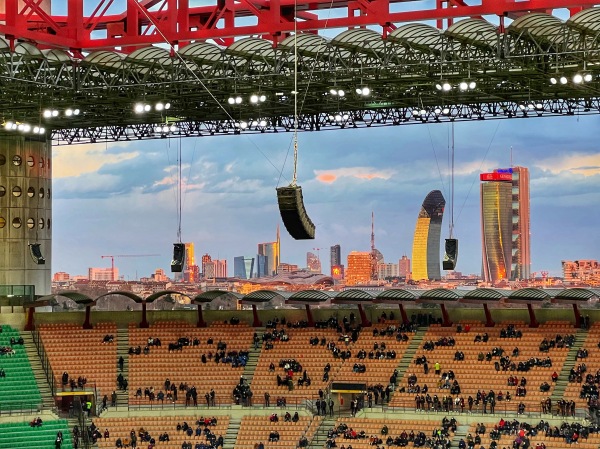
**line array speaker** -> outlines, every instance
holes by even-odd
[[[173,258],[171,262],[171,272],[182,272],[185,262],[185,243],[174,243]]]
[[[40,243],[34,243],[32,244],[28,244],[30,252],[32,258],[36,264],[41,265],[45,264],[45,259],[42,254],[41,252]]]
[[[287,231],[295,240],[314,239],[315,233],[315,226],[308,216],[304,206],[302,191],[301,186],[289,186],[277,188],[277,195],[279,208],[282,220]]]
[[[445,255],[443,261],[443,270],[454,270],[457,263],[458,253],[458,239],[445,239]]]

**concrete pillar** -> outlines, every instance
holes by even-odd
[[[23,135],[0,133],[0,248],[0,285],[34,285],[36,295],[49,295],[51,291],[51,243],[52,227],[51,142],[38,137]],[[41,252],[46,261],[44,265],[38,265],[30,255],[29,243],[39,243]]]

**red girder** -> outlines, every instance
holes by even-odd
[[[426,21],[434,21],[439,28],[448,27],[458,18],[492,15],[500,17],[502,26],[504,17],[516,17],[530,11],[550,12],[555,9],[568,9],[572,14],[597,4],[599,0],[481,0],[481,4],[469,5],[466,0],[437,0],[434,8],[395,12],[393,4],[406,3],[411,0],[312,0],[216,0],[214,5],[190,8],[188,0],[127,0],[126,10],[118,14],[106,14],[116,0],[97,0],[97,4],[90,16],[83,16],[83,0],[68,0],[66,17],[46,14],[48,0],[4,0],[4,10],[0,5],[0,35],[6,36],[14,46],[14,40],[24,40],[36,43],[42,47],[61,48],[77,52],[120,47],[125,53],[139,47],[165,42],[165,37],[172,45],[184,45],[191,41],[212,39],[224,44],[231,44],[236,37],[259,36],[272,40],[275,44],[294,30],[294,5],[300,19],[297,24],[297,30],[315,32],[326,29],[344,29],[356,27],[380,26],[385,37],[399,23]],[[323,11],[330,8],[339,10],[332,19]],[[339,9],[345,12],[340,18]]]

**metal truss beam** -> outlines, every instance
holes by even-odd
[[[217,0],[213,6],[190,7],[189,0],[127,0],[126,9],[118,14],[108,13],[114,0],[98,0],[90,15],[84,15],[83,0],[68,0],[67,16],[53,16],[48,14],[39,6],[40,0],[20,0],[25,5],[19,8],[19,0],[5,0],[4,10],[0,9],[0,33],[8,38],[14,47],[16,41],[29,41],[48,48],[59,48],[72,51],[76,54],[86,51],[105,49],[129,52],[139,47],[162,43],[184,47],[188,42],[212,39],[229,46],[238,37],[257,36],[269,39],[275,44],[294,31],[294,8],[299,18],[297,25],[299,31],[319,32],[327,29],[375,26],[380,28],[384,37],[400,23],[422,21],[435,21],[439,28],[451,25],[455,19],[469,17],[498,16],[502,27],[505,17],[515,17],[531,11],[546,12],[563,8],[573,13],[598,4],[598,0],[482,0],[478,5],[469,5],[463,1],[453,0],[445,1],[437,0],[434,8],[425,9],[420,2],[414,1],[415,7],[409,11],[399,11],[398,3],[407,4],[405,0],[265,0]],[[318,13],[331,8],[333,13]]]
[[[493,102],[431,106],[425,107],[384,107],[375,109],[341,110],[336,113],[303,114],[299,116],[299,130],[308,132],[316,131],[350,129],[417,124],[424,124],[505,119],[519,119],[600,114],[600,97],[587,99],[553,100],[513,102]],[[247,134],[290,132],[294,126],[294,116],[286,115],[260,119],[185,121],[181,121],[169,127],[162,123],[63,129],[53,131],[52,140],[54,145],[63,145],[106,142],[122,142],[153,139],[164,139],[186,137],[219,136]]]

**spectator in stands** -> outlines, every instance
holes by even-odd
[[[121,438],[117,438],[115,443],[115,447],[118,448],[123,448],[123,443]]]
[[[2,368],[0,368],[0,378],[5,378],[6,376],[5,370]]]
[[[30,426],[33,427],[41,427],[43,423],[42,419],[39,416],[35,418],[30,422]]]

